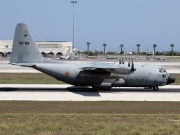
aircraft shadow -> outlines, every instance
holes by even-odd
[[[99,92],[96,90],[91,89],[93,88],[83,87],[76,87],[73,86],[66,88],[67,91],[77,94],[84,96],[100,96]]]
[[[100,96],[99,92],[105,92],[109,93],[118,92],[135,92],[133,93],[140,92],[152,92],[163,93],[161,92],[168,93],[166,92],[170,93],[177,92],[175,93],[180,93],[180,89],[176,88],[161,88],[157,91],[153,91],[152,89],[134,88],[113,88],[110,90],[93,90],[92,88],[86,87],[80,87],[70,86],[72,87],[62,88],[24,88],[8,87],[1,87],[0,90],[2,92],[21,91],[19,92],[44,92],[42,91],[47,92],[64,92],[68,91],[73,93],[85,96]]]
[[[0,90],[0,91],[5,92],[18,91],[19,89],[18,88],[8,87],[4,87],[6,88],[1,87]]]
[[[67,91],[77,94],[84,96],[100,96],[99,92],[96,90],[91,89],[93,88],[84,87],[80,87],[70,86],[72,87],[62,88],[22,88],[8,87],[0,88],[0,91],[3,92],[11,92],[15,91],[26,92],[65,92]]]

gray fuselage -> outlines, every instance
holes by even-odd
[[[77,86],[85,86],[110,87],[148,87],[161,86],[166,85],[167,81],[168,75],[166,71],[163,72],[159,72],[159,69],[165,70],[162,67],[150,65],[138,64],[135,65],[136,69],[136,71],[126,75],[121,75],[113,73],[107,72],[97,72],[85,71],[80,67],[84,66],[88,66],[88,64],[83,64],[85,65],[79,64],[69,64],[61,63],[63,64],[57,63],[50,63],[52,64],[46,63],[37,63],[35,67],[34,68],[45,73],[54,77],[57,79],[67,83],[70,84]]]

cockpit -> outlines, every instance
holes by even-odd
[[[161,74],[160,77],[162,74],[162,79],[167,79],[167,84],[169,84],[175,82],[175,77],[174,77],[170,74],[168,74],[166,70],[163,68],[158,68],[158,71],[157,72]]]
[[[168,77],[168,75],[165,69],[163,68],[158,68],[158,73],[162,74],[162,78],[164,78]]]

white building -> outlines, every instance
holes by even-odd
[[[42,55],[46,57],[59,57],[61,55],[67,55],[72,54],[72,42],[60,41],[37,41],[36,43],[39,48]],[[0,40],[0,56],[3,57],[9,57],[11,53],[12,48],[13,40]]]

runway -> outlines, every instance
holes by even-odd
[[[93,90],[89,87],[77,87],[70,85],[28,85],[18,85],[0,84],[0,100],[3,101],[13,101],[11,100],[18,101],[180,101],[180,86],[172,85],[160,87],[160,91],[154,91],[150,89],[138,88],[114,88],[110,90],[104,91],[105,90],[95,91]]]

